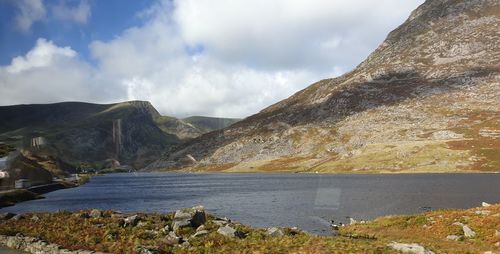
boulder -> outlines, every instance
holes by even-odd
[[[138,216],[139,215],[133,215],[128,217],[123,220],[124,223],[123,224],[124,227],[131,226],[133,227],[137,225],[137,224],[140,220]]]
[[[475,237],[476,233],[466,225],[465,224],[462,228],[464,233],[464,236],[468,238],[471,238]]]
[[[409,244],[403,243],[392,242],[388,244],[388,246],[396,250],[404,253],[423,254],[433,254],[435,253],[418,244],[414,243]]]
[[[191,226],[194,228],[198,227],[206,223],[206,215],[204,210],[196,210],[190,222],[191,222]]]
[[[270,227],[272,228],[268,228],[266,231],[267,234],[272,237],[280,237],[284,236],[284,234],[282,230],[276,227]]]
[[[102,211],[101,211],[97,209],[94,209],[90,211],[89,216],[92,218],[101,218],[102,216]]]
[[[479,210],[474,212],[476,213],[474,214],[479,215],[483,215],[485,216],[490,214],[491,212],[488,210]]]
[[[188,220],[182,220],[178,221],[174,221],[173,224],[173,231],[177,232],[180,228],[188,227],[191,226],[191,222]]]
[[[200,225],[197,229],[196,227],[196,232],[202,231],[205,230],[206,227],[204,225]]]
[[[174,231],[177,231],[179,228],[186,227],[190,226],[194,228],[198,227],[202,225],[206,222],[206,215],[203,206],[197,206],[190,209],[182,210],[177,210],[174,215],[173,221],[174,221],[172,225]]]
[[[482,207],[489,207],[492,205],[486,202],[482,202]]]
[[[179,244],[180,240],[180,238],[173,232],[169,232],[169,234],[161,241],[164,243],[170,246],[173,246]]]
[[[235,237],[236,235],[236,230],[233,228],[229,226],[223,226],[218,229],[217,232],[218,233],[225,236],[230,237]]]

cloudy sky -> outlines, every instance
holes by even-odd
[[[270,105],[321,79],[340,75],[352,69],[380,44],[388,33],[402,23],[423,0],[243,0],[66,0],[0,0],[0,105],[28,103],[47,103],[65,101],[81,101],[107,103],[129,100],[149,100],[163,114],[182,117],[192,115],[243,117],[253,114]]]

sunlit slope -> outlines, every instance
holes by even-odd
[[[221,131],[208,134],[180,146],[156,162],[149,165],[147,169],[170,169],[185,168],[193,170],[261,171],[378,172],[439,172],[462,171],[500,171],[500,32],[500,5],[499,1],[477,0],[428,0],[413,12],[406,22],[390,33],[385,41],[363,62],[354,70],[338,78],[322,80],[278,103]]]

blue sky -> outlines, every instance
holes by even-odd
[[[0,0],[0,91],[0,105],[28,103],[50,103],[64,101],[80,101],[107,103],[129,100],[149,100],[163,114],[178,116],[198,115],[240,117],[251,115],[321,79],[340,75],[352,69],[380,44],[389,32],[402,23],[423,0],[350,0],[252,0],[32,0]]]
[[[14,2],[15,0],[10,1],[0,1],[0,64],[4,65],[9,63],[14,57],[25,54],[32,48],[38,38],[48,38],[58,45],[69,45],[86,59],[91,60],[88,46],[92,40],[109,40],[120,34],[120,32],[130,27],[139,25],[145,20],[138,14],[153,4],[154,0],[137,0],[133,1],[113,0],[91,0],[87,2],[90,7],[90,13],[87,22],[83,24],[57,19],[50,14],[50,7],[47,8],[49,13],[43,21],[34,23],[29,31],[23,32],[12,26],[19,9]],[[69,7],[74,7],[79,5],[81,1],[70,1],[49,0],[45,1],[46,6],[65,4]]]

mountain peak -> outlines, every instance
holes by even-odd
[[[411,170],[424,171],[489,170],[500,165],[499,158],[491,155],[500,153],[500,142],[488,133],[500,133],[500,106],[497,101],[500,96],[500,35],[498,31],[500,23],[500,2],[491,0],[428,0],[414,11],[404,23],[389,34],[384,42],[363,62],[354,70],[337,78],[321,80],[288,98],[269,107],[219,132],[205,135],[193,142],[181,145],[167,156],[154,163],[150,168],[191,166],[196,169],[215,168],[233,171],[250,170],[339,171],[392,171]],[[198,162],[194,164],[187,157],[192,157]]]

